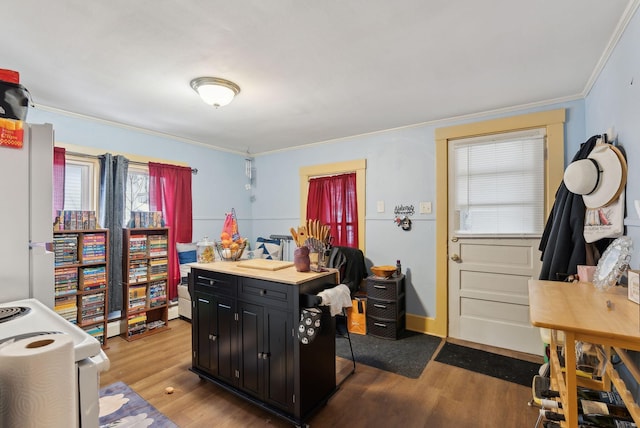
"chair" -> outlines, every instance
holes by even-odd
[[[338,386],[340,385],[355,372],[356,366],[355,357],[349,332],[347,326],[347,321],[346,312],[343,306],[342,311],[342,315],[338,314],[334,316],[336,327],[336,337],[347,339],[349,344],[353,367],[347,376],[342,380]],[[329,306],[325,304],[323,305],[323,297],[321,297],[322,292],[318,295],[309,295],[305,294],[301,295],[301,311],[303,316],[301,318],[305,318],[304,316],[305,310],[308,315],[311,308],[319,308],[320,306]],[[304,332],[302,320],[301,320],[301,332]]]
[[[353,366],[350,372],[340,383],[344,382],[351,374],[355,373],[356,367],[355,355],[353,349],[350,333],[348,329],[347,316],[345,309],[343,309],[342,315],[336,315],[336,333],[337,337],[340,337],[348,340],[352,361]]]
[[[368,275],[365,263],[364,255],[360,249],[340,246],[333,246],[330,251],[327,267],[334,268],[338,270],[340,274],[340,282],[348,286],[351,291],[352,295],[356,292],[360,290],[362,282]]]
[[[331,248],[327,263],[327,267],[338,269],[340,276],[340,283],[344,284],[351,290],[352,301],[355,293],[360,290],[362,282],[367,275],[367,269],[365,263],[364,255],[360,249],[340,246],[335,246]],[[342,315],[336,315],[336,332],[339,336],[348,339],[353,363],[353,368],[350,374],[355,373],[355,358],[348,326],[348,320],[345,309]]]

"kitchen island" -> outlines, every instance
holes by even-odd
[[[189,277],[189,289],[192,299],[192,371],[202,378],[218,385],[280,417],[288,420],[297,425],[305,425],[309,418],[326,403],[336,390],[335,371],[335,321],[323,307],[321,331],[309,345],[303,345],[297,340],[296,331],[302,308],[306,306],[306,297],[336,285],[338,281],[336,272],[297,272],[292,265],[287,267],[280,261],[267,262],[262,260],[254,267],[246,267],[248,261],[233,262],[221,261],[205,264],[193,263]]]

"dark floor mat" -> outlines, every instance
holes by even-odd
[[[438,337],[414,332],[403,332],[398,340],[383,339],[368,335],[351,334],[353,349],[357,363],[363,364],[411,378],[418,378],[442,340]],[[336,341],[336,354],[341,357],[351,359],[349,343],[346,339],[338,337]]]
[[[540,364],[530,362],[468,347],[458,345],[446,342],[434,360],[438,362],[454,366],[500,379],[526,386],[531,386],[532,382],[533,376],[538,374]]]

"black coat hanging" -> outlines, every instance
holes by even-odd
[[[555,201],[544,229],[539,248],[541,252],[542,266],[539,279],[544,280],[563,280],[566,276],[576,274],[578,265],[586,264],[587,256],[586,243],[584,237],[584,219],[586,210],[582,196],[569,191],[562,180],[556,194]],[[587,158],[601,135],[595,135],[581,145],[572,162]]]

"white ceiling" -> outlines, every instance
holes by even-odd
[[[21,0],[3,8],[0,67],[20,71],[21,83],[30,91],[37,108],[77,114],[240,153],[256,154],[442,119],[584,96],[639,0],[315,0],[63,0],[53,1]],[[229,79],[241,86],[241,93],[230,105],[216,109],[203,103],[189,85],[190,80],[203,75]]]

